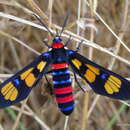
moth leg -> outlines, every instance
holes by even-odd
[[[45,44],[50,50],[51,46],[49,45],[48,45],[47,41],[43,41],[44,46]]]
[[[53,95],[53,90],[51,86],[52,86],[49,81],[46,75],[44,75],[47,83],[47,85],[49,89],[50,94]]]
[[[71,36],[71,34],[65,44],[65,47],[72,41]]]
[[[83,40],[81,40],[78,44],[77,49],[76,47],[76,51],[77,53],[80,49],[80,47],[83,42]]]
[[[74,77],[77,84],[81,89],[84,93],[85,92],[88,91],[83,87],[81,85],[78,80],[75,72],[74,73]]]
[[[53,72],[51,69],[50,71],[46,72],[46,74],[49,74]]]

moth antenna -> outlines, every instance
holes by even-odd
[[[56,31],[56,36],[59,36],[59,32],[57,28]]]
[[[61,37],[61,35],[63,32],[68,20],[68,18],[70,14],[70,12],[68,11],[65,18],[62,28],[61,32],[59,36]]]
[[[38,21],[44,26],[51,35],[53,37],[54,37],[53,33],[52,33],[48,27],[47,27],[43,21],[37,14],[33,13],[33,14]]]

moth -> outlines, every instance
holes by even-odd
[[[77,75],[78,75],[88,83],[95,93],[105,96],[117,99],[124,100],[130,99],[130,82],[126,80],[126,79],[115,73],[91,61],[78,53],[78,49],[76,50],[70,50],[66,47],[68,43],[64,44],[61,38],[61,35],[56,35],[53,40],[51,46],[48,45],[49,49],[49,51],[43,53],[32,61],[29,65],[25,67],[10,78],[5,81],[1,84],[0,85],[0,108],[3,108],[14,104],[26,98],[34,87],[37,85],[41,78],[50,71],[51,72],[53,81],[54,88],[53,89],[56,99],[60,111],[66,115],[70,115],[72,112],[75,106],[74,101],[73,89],[71,83],[70,72],[68,67],[70,66],[74,73],[75,78],[77,83],[78,82],[76,76]],[[37,19],[50,31],[39,18],[39,17],[36,16]],[[51,67],[51,71],[49,69],[49,67]],[[62,29],[61,33],[64,30]]]

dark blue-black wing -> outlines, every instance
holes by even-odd
[[[74,71],[84,79],[86,79],[85,80],[95,92],[101,95],[102,95],[117,99],[126,100],[130,99],[130,82],[126,80],[126,79],[115,73],[102,67],[82,56],[75,51],[71,50],[67,50],[68,60],[69,63]]]
[[[8,79],[0,85],[0,108],[6,107],[18,102],[26,98],[29,94],[33,87],[35,87],[38,82],[47,71],[48,70],[48,66],[50,63],[51,59],[49,58],[50,56],[49,52],[45,52],[47,53],[43,53],[32,62],[32,63],[25,67],[20,71],[15,74],[15,75]]]

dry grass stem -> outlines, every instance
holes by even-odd
[[[6,79],[10,77],[32,61],[36,56],[41,54],[41,52],[46,52],[47,48],[45,45],[41,46],[42,40],[48,39],[48,43],[50,46],[52,42],[52,38],[45,27],[41,26],[39,22],[32,14],[38,14],[53,34],[56,35],[56,28],[60,33],[67,12],[69,7],[70,14],[68,22],[62,35],[63,42],[65,43],[71,35],[72,39],[71,43],[67,45],[69,49],[75,50],[79,42],[83,40],[79,53],[89,59],[123,76],[130,81],[130,75],[129,71],[130,67],[130,48],[129,43],[130,39],[129,35],[130,31],[129,26],[129,19],[130,13],[129,9],[130,5],[130,0],[115,0],[111,1],[101,0],[80,0],[76,1],[60,0],[37,0],[0,0],[0,73],[0,81],[1,83]],[[128,102],[113,100],[94,94],[91,89],[82,78],[77,75],[77,78],[83,88],[86,88],[87,92],[84,94],[75,81],[72,71],[71,73],[72,85],[74,90],[75,100],[75,108],[73,113],[69,117],[65,117],[58,109],[53,92],[53,83],[51,74],[47,74],[48,79],[50,84],[48,85],[44,76],[36,87],[34,87],[28,98],[24,101],[14,105],[9,108],[1,109],[0,116],[0,130],[38,130],[40,129],[45,130],[97,130],[129,130],[130,113],[129,109],[130,105]]]
[[[71,38],[77,42],[80,42],[82,39],[84,41],[83,44],[94,48],[99,50],[100,51],[101,51],[110,55],[121,61],[126,64],[130,65],[130,62],[127,60],[117,55],[116,55],[112,52],[100,46],[95,43],[93,43],[83,37],[77,35],[69,31],[64,31],[69,34],[69,35],[64,34],[63,32],[62,36],[68,38],[69,38],[70,35],[72,36],[74,36],[74,38]],[[46,30],[47,31],[44,27],[37,24],[35,24],[32,22],[19,18],[16,17],[11,15],[5,14],[4,15],[1,11],[0,13],[0,16],[7,18],[9,18],[17,21],[23,23],[25,23],[32,26],[36,27],[40,29]],[[61,29],[59,26],[55,25],[55,27],[58,27],[56,28]],[[57,33],[55,31],[51,30],[52,31],[54,32],[52,33]]]

